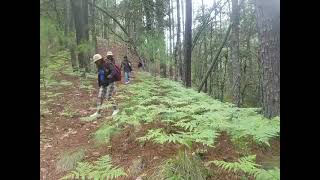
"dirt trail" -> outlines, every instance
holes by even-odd
[[[68,151],[82,148],[86,148],[85,159],[91,159],[98,156],[105,155],[105,147],[100,148],[96,148],[90,138],[90,134],[95,132],[102,122],[103,117],[94,122],[85,122],[80,120],[80,118],[88,116],[94,112],[94,108],[96,105],[97,87],[96,80],[93,80],[91,84],[95,89],[88,91],[79,88],[80,84],[80,80],[79,77],[72,76],[60,73],[55,77],[59,80],[65,80],[73,83],[69,86],[60,86],[49,89],[52,94],[56,94],[58,96],[52,97],[47,101],[46,106],[50,112],[49,114],[41,115],[40,128],[40,158],[41,156],[40,165],[41,165],[40,174],[42,180],[56,180],[62,177],[66,172],[57,172],[56,165],[60,155]],[[111,49],[120,64],[120,56],[122,59],[125,47],[111,47],[107,50]],[[104,42],[100,40],[98,52],[105,56],[106,54],[107,48]],[[67,117],[62,114],[66,108],[74,113],[74,117]],[[112,112],[109,110],[102,111],[102,117],[110,116]],[[122,83],[118,81],[117,85],[118,89],[118,93],[121,93],[121,89]],[[42,95],[40,99],[44,99]]]

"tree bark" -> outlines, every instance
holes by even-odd
[[[180,37],[181,33],[180,14],[180,4],[179,0],[176,1],[177,5],[177,36],[176,49],[178,61],[178,70],[180,77],[181,80],[185,80],[183,79],[182,70],[182,66],[181,49],[181,41]]]
[[[68,10],[69,11],[67,0],[64,0],[63,2],[65,7],[63,8],[64,20],[64,36],[67,37],[68,35],[68,31],[69,23],[68,18],[69,20],[68,14],[69,14]]]
[[[241,78],[241,69],[239,55],[239,16],[240,18],[239,9],[238,0],[232,0],[232,22],[233,26],[231,40],[231,54],[232,68],[233,74],[232,72],[233,77],[232,92],[232,99],[233,103],[237,105],[239,108],[240,104],[240,90],[241,84],[240,86]]]
[[[95,8],[93,7],[96,3],[96,0],[92,0],[92,4],[94,4],[90,6],[91,8],[90,7],[92,15],[91,17],[92,17],[91,21],[92,25],[92,31],[91,29],[92,35],[92,40],[94,45],[94,49],[95,53],[98,53],[97,48],[98,50],[97,43],[96,31],[95,18]]]
[[[83,23],[81,5],[82,1],[76,0],[70,0],[73,14],[75,26],[76,32],[76,39],[77,45],[79,45],[81,44],[84,39],[85,41],[85,35],[83,27]],[[78,55],[79,66],[81,69],[85,68],[85,59],[84,54],[83,52],[79,52]]]
[[[280,1],[278,0],[256,0],[256,14],[258,30],[259,37],[260,43],[260,53],[262,69],[262,102],[264,115],[269,118],[275,117],[280,115]]]
[[[186,15],[185,34],[185,38],[184,43],[185,41],[184,50],[185,54],[184,58],[185,64],[185,83],[186,87],[191,87],[191,63],[192,45],[192,0],[186,0]]]
[[[173,1],[169,0],[169,9],[168,13],[169,19],[169,53],[170,51],[169,56],[169,61],[170,59],[169,66],[169,74],[170,80],[173,76],[172,60],[173,55],[172,57],[173,54],[172,51],[173,44],[172,46],[172,30],[171,25],[172,27],[172,22],[171,18],[172,18],[171,14],[172,8],[172,2]]]
[[[147,31],[151,31],[152,29],[154,19],[153,15],[154,11],[154,5],[152,0],[143,0],[144,2],[144,8],[146,16],[146,27]]]

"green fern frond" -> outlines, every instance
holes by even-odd
[[[266,170],[259,168],[262,166],[255,163],[255,155],[249,155],[251,156],[246,156],[241,158],[236,162],[229,162],[221,161],[215,160],[217,161],[210,161],[212,162],[216,165],[222,169],[229,171],[238,172],[240,171],[252,176],[253,176],[258,180],[280,180],[280,169],[276,167],[274,169],[270,170]]]
[[[85,178],[97,180],[102,179],[113,179],[117,178],[121,176],[126,176],[126,174],[122,168],[112,166],[112,162],[111,157],[108,155],[100,157],[97,161],[95,161],[93,165],[87,162],[79,162],[77,167],[75,171],[72,171],[61,179],[75,179],[73,178],[80,179],[78,178],[87,179]]]

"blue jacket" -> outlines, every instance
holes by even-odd
[[[115,74],[117,73],[114,66],[112,64],[108,63],[104,64],[104,66],[98,69],[98,83],[99,87],[102,86],[107,86],[111,83],[115,81],[114,78]],[[111,78],[107,78],[108,75],[111,75]]]

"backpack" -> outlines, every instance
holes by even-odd
[[[121,81],[121,72],[119,66],[113,63],[105,63],[105,67],[106,69],[108,65],[106,64],[109,64],[113,65],[114,68],[116,72],[115,76],[113,77],[114,81]]]
[[[121,81],[121,71],[118,65],[112,63],[112,65],[114,65],[116,72],[117,72],[114,78],[116,82],[117,81]]]

